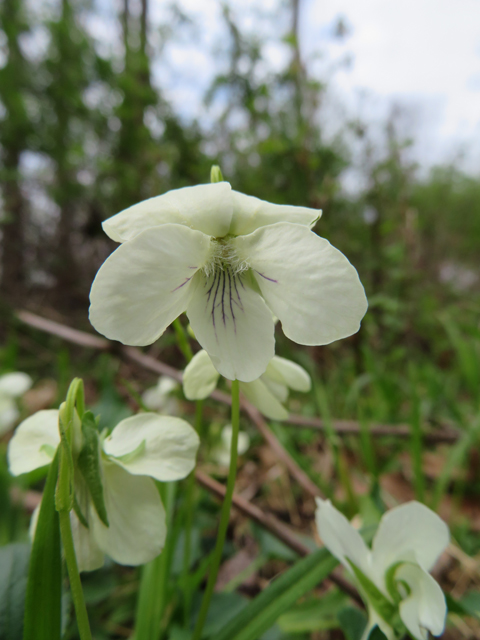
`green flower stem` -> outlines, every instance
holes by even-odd
[[[206,588],[204,594],[200,611],[193,634],[192,640],[200,640],[216,581],[228,526],[236,476],[239,426],[239,413],[240,409],[239,396],[239,382],[236,380],[232,382],[231,396],[232,394],[232,405],[231,420],[232,428],[231,455],[228,477],[226,492],[222,508],[220,521],[215,548],[213,554],[209,570],[209,574]]]
[[[71,527],[70,514],[67,510],[60,510],[59,515],[60,529],[64,552],[70,583],[70,588],[75,609],[80,640],[92,640],[89,622],[76,558]]]
[[[193,524],[194,501],[195,479],[195,474],[192,470],[186,481],[186,493],[184,502],[185,522],[185,528],[184,547],[182,571],[182,580],[184,595],[183,599],[184,619],[185,626],[188,626],[191,608],[191,602],[192,590],[188,580],[191,558],[191,536]],[[195,422],[195,429],[201,440],[202,436],[203,412],[203,401],[196,401]]]

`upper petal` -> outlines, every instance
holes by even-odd
[[[293,361],[277,356],[275,356],[270,362],[264,375],[273,381],[280,384],[284,384],[291,389],[302,392],[308,392],[311,387],[311,378],[305,369]]]
[[[374,538],[372,545],[372,555],[373,565],[381,571],[385,571],[389,567],[402,559],[410,560],[412,552],[419,565],[427,571],[432,567],[449,542],[449,528],[440,517],[424,505],[413,501],[397,507],[384,514]]]
[[[273,420],[284,420],[288,418],[288,412],[274,394],[270,390],[260,378],[251,382],[245,383],[241,383],[240,388],[241,392],[246,398],[252,404],[265,416]]]
[[[246,195],[232,190],[233,208],[233,213],[230,230],[230,235],[246,235],[251,233],[257,229],[264,226],[280,222],[289,222],[304,225],[310,229],[321,216],[321,210],[297,206],[273,204],[259,199],[255,197]]]
[[[221,182],[177,189],[141,202],[130,207],[106,220],[102,225],[105,232],[110,238],[117,242],[124,242],[131,239],[146,229],[156,226],[171,223],[184,225],[202,232],[207,235],[221,237],[227,234],[231,223],[232,211],[231,185],[227,182]]]
[[[219,374],[213,365],[209,355],[204,349],[193,356],[192,360],[188,364],[183,373],[183,389],[186,398],[190,400],[198,400],[207,398],[215,388],[218,382]]]
[[[127,457],[114,460],[130,473],[138,475],[147,475],[161,481],[172,481],[186,477],[195,466],[196,455],[199,444],[199,437],[193,428],[185,421],[179,418],[149,413],[144,413],[124,419],[117,425],[103,443],[103,448],[106,454],[118,458]]]
[[[10,471],[14,476],[34,470],[51,463],[52,457],[60,442],[58,422],[58,410],[42,410],[29,417],[18,426],[8,446],[8,462]]]
[[[168,224],[146,230],[116,249],[103,264],[96,276],[90,292],[90,321],[98,331],[109,338],[131,345],[142,345],[151,344],[164,332],[168,325],[186,309],[190,295],[191,280],[195,273],[205,263],[210,245],[210,238],[202,233],[180,225]]]
[[[313,233],[305,226],[287,223],[279,223],[258,230],[248,236],[237,237],[233,242],[240,258],[248,262],[254,271],[256,280],[267,303],[274,314],[280,319],[285,335],[297,343],[309,345],[322,345],[348,336],[358,331],[361,320],[368,307],[363,287],[354,268],[340,251],[331,246],[329,242]]]
[[[244,272],[233,276],[229,270],[218,269],[209,279],[200,273],[195,276],[193,293],[187,309],[187,314],[196,337],[201,346],[206,350],[218,372],[228,379],[248,382],[256,379],[263,373],[274,354],[274,325],[272,316],[261,295],[252,289],[248,284],[249,275]]]
[[[93,506],[91,505],[89,523],[99,548],[116,562],[125,565],[139,565],[150,561],[160,553],[164,545],[166,535],[165,512],[153,479],[146,477],[131,475],[116,463],[107,461],[103,465],[103,484],[105,503],[110,527],[106,527],[100,520]]]
[[[427,629],[435,636],[441,635],[444,629],[447,610],[445,597],[440,587],[433,577],[416,564],[406,563],[400,566],[395,573],[395,579],[405,581],[410,589],[410,595],[399,604],[400,617],[411,634],[419,640],[426,640],[428,636]]]
[[[32,379],[28,374],[21,372],[13,372],[0,376],[0,396],[18,397],[24,394],[32,385]]]
[[[369,558],[370,552],[359,533],[350,523],[344,515],[333,506],[329,500],[316,499],[317,508],[316,513],[316,523],[319,535],[327,549],[345,566],[350,573],[352,572],[351,567],[347,561],[349,558],[368,578],[369,572]]]

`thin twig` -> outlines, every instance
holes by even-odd
[[[135,362],[144,368],[161,375],[167,375],[178,381],[182,381],[182,373],[172,367],[157,360],[135,348],[122,345],[64,325],[47,319],[27,311],[20,310],[16,312],[17,318],[24,323],[45,332],[62,338],[70,342],[81,346],[114,353],[125,359]],[[422,436],[425,442],[433,444],[438,443],[452,443],[457,441],[461,435],[460,431],[450,425],[443,425],[440,429],[433,431],[423,431]],[[390,425],[373,423],[369,427],[369,432],[374,436],[389,436],[405,439],[411,437],[411,430],[408,424]],[[291,414],[284,424],[296,425],[321,431],[325,431],[324,422],[318,418]],[[361,431],[359,423],[355,421],[345,420],[334,420],[332,425],[338,435],[360,435]],[[213,399],[226,404],[230,404],[230,396],[216,389],[211,395]],[[246,409],[246,402],[241,404]]]
[[[313,497],[325,497],[317,486],[295,461],[278,439],[264,420],[258,410],[252,405],[244,401],[242,405],[255,425],[271,448],[277,456],[285,465],[292,476],[304,490]]]
[[[233,506],[253,520],[269,532],[302,557],[308,555],[311,551],[307,546],[300,541],[290,528],[271,514],[263,511],[258,507],[239,495],[233,494]],[[351,584],[340,574],[338,570],[334,570],[330,575],[328,579],[337,585],[362,607],[365,607],[355,587]],[[205,488],[212,493],[223,499],[225,495],[226,490],[224,486],[200,470],[196,470],[195,473],[196,480]]]

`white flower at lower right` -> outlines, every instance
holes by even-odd
[[[449,543],[449,529],[443,520],[423,504],[413,501],[395,508],[384,514],[369,549],[357,530],[351,525],[344,515],[333,506],[330,501],[317,498],[316,522],[319,534],[325,546],[345,567],[353,577],[368,609],[369,621],[362,640],[366,640],[376,625],[389,640],[401,637],[406,629],[416,640],[427,640],[429,631],[436,637],[443,633],[447,611],[445,597],[440,587],[429,572]]]

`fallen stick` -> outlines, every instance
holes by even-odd
[[[128,360],[133,361],[145,368],[160,375],[167,375],[180,382],[182,381],[182,372],[143,353],[137,348],[121,345],[88,333],[74,329],[24,310],[16,311],[16,317],[25,324],[42,331],[62,338],[74,344],[85,347],[110,352]],[[371,436],[385,437],[390,436],[405,439],[411,437],[411,427],[406,424],[393,425],[375,424],[370,424],[368,430]],[[459,430],[449,425],[445,425],[440,429],[433,431],[424,431],[422,436],[426,443],[452,443],[457,441],[462,434]],[[324,421],[318,418],[291,414],[284,423],[318,430],[322,432],[326,430]],[[338,435],[360,435],[361,431],[359,422],[348,420],[333,420],[332,424],[333,428]],[[223,403],[230,404],[230,396],[218,390],[214,390],[210,397]],[[245,408],[247,403],[242,403]]]

